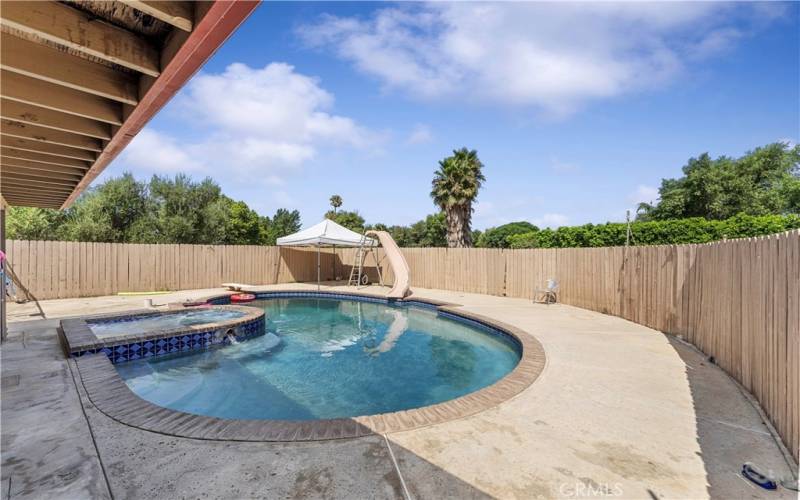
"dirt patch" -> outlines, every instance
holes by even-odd
[[[584,460],[607,470],[626,479],[651,479],[677,476],[675,471],[668,466],[636,452],[629,446],[600,441],[593,444],[595,451],[589,452],[572,448],[576,455]]]

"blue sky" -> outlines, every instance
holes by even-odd
[[[639,201],[655,201],[661,178],[677,176],[688,158],[703,153],[737,156],[752,148],[779,140],[798,141],[800,122],[800,3],[594,3],[590,4],[460,3],[264,3],[113,163],[103,177],[131,170],[137,177],[182,172],[215,179],[229,196],[243,200],[264,216],[282,207],[300,210],[304,225],[316,223],[328,208],[328,197],[341,194],[345,209],[358,210],[369,223],[409,224],[436,210],[428,195],[436,162],[461,146],[478,149],[487,181],[478,198],[473,226],[481,229],[520,219],[550,226],[624,220],[625,212]]]

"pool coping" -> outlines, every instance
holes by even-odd
[[[99,350],[137,343],[159,340],[217,330],[226,330],[233,329],[264,318],[264,312],[254,308],[237,305],[215,305],[214,308],[244,312],[244,316],[218,322],[212,322],[158,330],[147,333],[138,333],[126,335],[118,335],[101,338],[94,333],[89,326],[91,322],[116,320],[125,321],[139,316],[143,317],[160,315],[177,314],[190,308],[186,307],[179,308],[171,307],[166,310],[138,309],[129,311],[93,315],[75,318],[68,318],[60,321],[60,333],[68,356],[81,356],[94,353]],[[214,344],[222,343],[224,339],[212,339]],[[192,308],[193,309],[208,309],[206,305]]]
[[[354,438],[372,435],[405,431],[438,424],[476,414],[494,407],[516,396],[536,381],[546,365],[546,356],[542,345],[533,335],[518,328],[482,315],[462,310],[461,305],[410,296],[397,302],[420,302],[434,306],[439,311],[474,321],[507,334],[519,344],[521,355],[519,363],[508,375],[491,385],[463,396],[437,404],[408,410],[348,418],[311,420],[305,421],[228,419],[191,414],[166,408],[142,399],[126,385],[108,358],[102,354],[91,354],[74,358],[82,384],[91,403],[101,412],[122,424],[148,431],[178,437],[205,440],[272,442],[318,441]],[[350,292],[312,292],[288,289],[257,292],[262,294],[311,293],[322,295],[386,299],[380,295]],[[220,294],[207,297],[207,301],[229,296]]]

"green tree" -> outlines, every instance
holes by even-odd
[[[175,243],[202,243],[224,239],[219,233],[223,228],[213,216],[214,203],[218,201],[221,195],[220,187],[211,179],[207,178],[197,183],[185,174],[178,174],[173,178],[153,176],[150,182],[150,192],[155,208],[155,224],[161,241]]]
[[[173,178],[155,176],[147,183],[135,180],[131,174],[126,173],[119,177],[110,179],[92,188],[76,200],[72,207],[63,211],[13,206],[8,213],[7,225],[10,239],[43,239],[106,242],[157,243],[252,244],[274,244],[276,238],[300,230],[300,212],[279,209],[273,218],[261,217],[243,202],[234,200],[222,194],[218,185],[210,178],[197,183],[185,175],[178,175]]]
[[[389,226],[382,224],[377,224],[371,227],[365,229],[384,230],[388,232],[400,247],[410,247],[412,246],[408,227],[399,225]]]
[[[741,238],[767,235],[800,228],[800,214],[756,216],[739,214],[726,220],[711,220],[700,217],[659,221],[637,221],[632,223],[633,245],[652,245],[706,243],[726,238]],[[582,247],[623,246],[626,240],[626,223],[607,223],[598,225],[588,224],[581,226],[563,226],[555,230],[547,228],[538,231],[511,235],[508,239],[511,248],[557,248]]]
[[[800,213],[800,146],[791,147],[786,143],[775,143],[754,150],[737,159],[723,156],[715,160],[705,153],[696,158],[691,158],[683,169],[683,176],[677,179],[664,179],[659,190],[660,201],[655,205],[640,204],[638,220],[661,220],[694,217],[702,217],[719,220],[729,218],[740,213],[758,215]]]
[[[538,227],[526,221],[514,222],[499,226],[494,228],[490,228],[483,232],[480,237],[476,241],[476,246],[480,247],[497,248],[509,248],[510,244],[508,238],[513,235],[538,231]]]
[[[63,223],[66,217],[65,212],[55,210],[30,207],[11,206],[7,212],[7,230],[9,239],[24,240],[57,240],[62,238],[59,229]]]
[[[356,211],[343,211],[337,212],[332,210],[325,213],[325,218],[329,219],[355,232],[362,233],[365,231],[365,219]]]
[[[541,246],[538,241],[540,232],[535,232],[531,232],[514,234],[509,236],[507,240],[510,248],[517,249],[536,248]]]
[[[453,155],[444,159],[439,162],[439,169],[435,172],[430,194],[435,204],[445,213],[447,228],[447,243],[449,247],[472,247],[471,232],[471,219],[473,210],[472,205],[485,178],[482,172],[483,165],[478,158],[477,151],[463,148],[453,151]]]
[[[409,234],[410,246],[419,247],[448,247],[446,214],[440,212],[436,214],[429,215],[424,219],[413,224],[409,229]]]
[[[109,179],[105,182],[89,190],[77,200],[71,208],[65,212],[66,218],[60,229],[60,237],[68,240],[83,241],[123,242],[129,241],[129,234],[135,222],[145,214],[148,209],[148,190],[146,184],[137,180],[129,173],[125,173],[121,176]]]
[[[300,230],[301,224],[300,213],[296,210],[290,211],[286,209],[280,208],[276,212],[272,218],[266,217],[262,218],[263,234],[263,239],[262,243],[266,245],[275,245],[278,238],[294,233]]]
[[[341,206],[343,202],[341,196],[337,195],[332,195],[330,199],[330,203],[333,208],[333,212],[336,213],[338,208],[341,207]]]
[[[207,233],[209,239],[206,243],[237,245],[255,245],[261,243],[263,236],[262,218],[245,203],[241,201],[235,201],[223,195],[207,208],[208,213],[207,218],[209,227]]]

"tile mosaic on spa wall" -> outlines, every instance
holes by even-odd
[[[242,341],[265,333],[265,320],[263,314],[255,319],[233,326],[218,326],[205,330],[195,330],[177,333],[170,336],[151,338],[144,338],[122,343],[112,342],[112,345],[95,346],[71,352],[72,357],[78,357],[90,354],[101,353],[106,355],[113,364],[147,358],[173,354],[223,345],[228,345],[232,342],[228,334],[232,333],[236,341]]]

